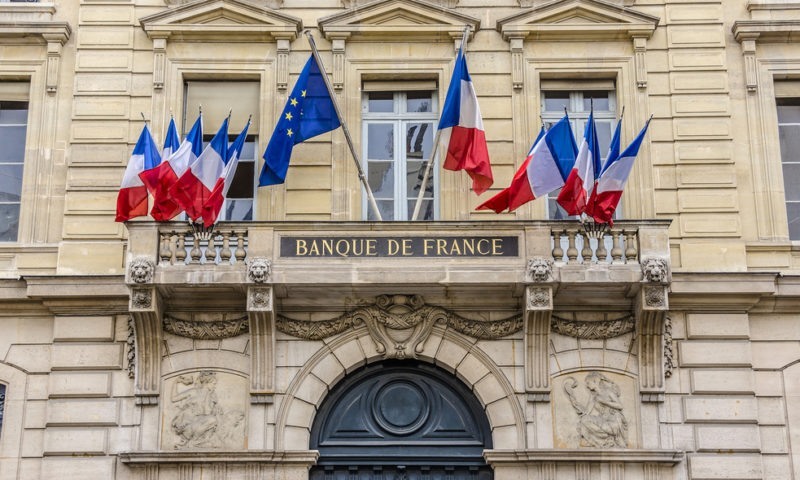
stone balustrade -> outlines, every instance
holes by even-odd
[[[555,263],[571,265],[595,263],[600,264],[622,264],[639,263],[639,250],[638,225],[634,222],[619,223],[612,227],[590,223],[585,225],[573,221],[554,223],[551,230],[553,245],[552,256]]]
[[[205,264],[214,265],[243,263],[247,255],[247,227],[227,224],[222,226],[216,225],[212,231],[204,231],[188,226],[181,226],[173,223],[159,226],[159,265],[164,266],[170,265]]]

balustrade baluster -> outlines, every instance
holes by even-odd
[[[177,234],[175,254],[175,262],[182,265],[185,264],[186,255],[185,238],[185,231]],[[175,234],[174,230],[172,234]]]
[[[167,265],[170,263],[172,255],[171,248],[171,234],[168,232],[160,232],[160,236],[161,240],[160,242],[159,251],[160,265]]]
[[[624,263],[622,260],[623,251],[622,248],[622,233],[617,230],[611,232],[613,239],[613,246],[611,252],[612,260],[612,264],[617,264]]]
[[[232,232],[227,231],[222,233],[222,247],[219,254],[220,258],[220,263],[226,264],[230,264],[230,261],[232,254],[230,247],[230,239]]]
[[[572,231],[567,231],[568,239],[568,248],[567,250],[568,264],[578,264],[577,258],[578,254],[578,251],[576,247],[576,232]]]
[[[596,252],[597,262],[600,264],[608,264],[607,257],[608,253],[605,246],[605,234],[601,234],[597,240],[597,247]]]
[[[216,258],[217,254],[215,244],[215,236],[216,236],[215,232],[211,232],[208,239],[204,257],[204,263],[216,263]]]
[[[583,246],[581,250],[582,263],[588,264],[592,262],[593,252],[591,245],[591,239],[587,233],[583,232],[581,236],[583,239]]]
[[[190,252],[191,259],[190,263],[195,264],[200,264],[201,255],[202,253],[200,247],[200,240],[197,235],[193,235],[193,247]]]
[[[561,240],[563,232],[557,230],[552,232],[554,243],[552,253],[554,261],[559,262],[563,262],[563,258],[564,254],[563,248],[561,246]]]
[[[237,238],[237,247],[235,251],[235,255],[236,263],[243,262],[246,257],[246,251],[244,247],[244,236],[245,232],[241,231],[236,231],[235,234]]]
[[[626,248],[625,251],[626,263],[637,263],[638,251],[636,243],[636,231],[622,231],[625,235]]]

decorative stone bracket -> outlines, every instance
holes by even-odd
[[[663,284],[651,284],[645,283],[637,296],[636,317],[638,328],[639,360],[639,378],[641,398],[643,402],[660,402],[664,401],[665,383],[665,360],[664,335],[668,309],[668,286]]]
[[[160,350],[163,337],[161,321],[162,315],[162,302],[157,290],[154,285],[131,285],[130,290],[130,297],[129,310],[133,321],[136,350],[135,363],[135,389],[136,403],[142,405],[158,404],[161,376],[161,357]]]
[[[529,401],[546,402],[550,400],[549,342],[549,336],[553,307],[553,287],[549,285],[527,286],[526,290],[524,334],[525,368],[526,389]]]
[[[275,331],[274,292],[271,286],[260,284],[247,286],[247,308],[250,324],[251,365],[250,382],[251,403],[272,403],[274,391],[275,341]]]

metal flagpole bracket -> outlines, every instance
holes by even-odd
[[[307,29],[302,32],[306,35],[312,50],[312,53],[318,66],[336,114],[339,120],[348,145],[357,169],[359,178],[367,193],[369,203],[377,220],[381,221],[383,220],[372,191],[362,168],[360,159],[358,155],[348,128],[339,108],[336,98],[326,72],[315,43],[314,38],[310,31]]]

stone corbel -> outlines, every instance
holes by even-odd
[[[664,333],[668,310],[668,284],[646,282],[638,293],[636,310],[639,348],[639,378],[641,398],[643,402],[660,402],[664,401],[665,383]]]
[[[514,37],[510,38],[510,47],[512,59],[512,85],[515,90],[522,89],[524,84],[524,65],[523,42],[523,37]]]
[[[63,44],[66,40],[63,35],[43,35],[47,43],[46,85],[46,91],[50,94],[55,94],[57,90],[62,49]]]
[[[129,311],[133,320],[136,351],[135,362],[135,391],[136,403],[140,405],[154,405],[158,403],[161,377],[160,371],[161,367],[162,321],[162,301],[156,287],[152,285],[135,284],[130,286],[130,294]]]
[[[536,402],[548,402],[550,398],[549,345],[549,338],[550,326],[553,308],[553,289],[551,285],[530,285],[526,289],[524,328],[525,374],[528,400]]]
[[[247,286],[247,309],[250,325],[251,370],[250,375],[250,385],[251,403],[272,403],[274,391],[275,341],[274,291],[270,285],[255,284]]]
[[[756,60],[756,42],[759,36],[759,33],[749,33],[747,34],[739,34],[737,37],[741,44],[742,48],[744,63],[746,88],[748,92],[755,92],[758,88],[758,78]]]
[[[345,52],[346,36],[342,36],[340,37],[335,37],[331,38],[333,59],[333,87],[337,90],[342,90],[344,83],[345,59]]]
[[[649,32],[644,32],[640,34],[636,33],[632,34],[634,53],[634,61],[637,87],[643,89],[647,87],[646,47],[647,40],[650,34]]]
[[[276,86],[279,91],[284,91],[288,88],[289,76],[289,64],[290,42],[290,38],[278,38],[276,43],[277,43]]]
[[[153,73],[153,89],[161,89],[164,87],[166,66],[166,54],[167,38],[165,37],[161,38],[153,38],[153,52],[154,56]]]

